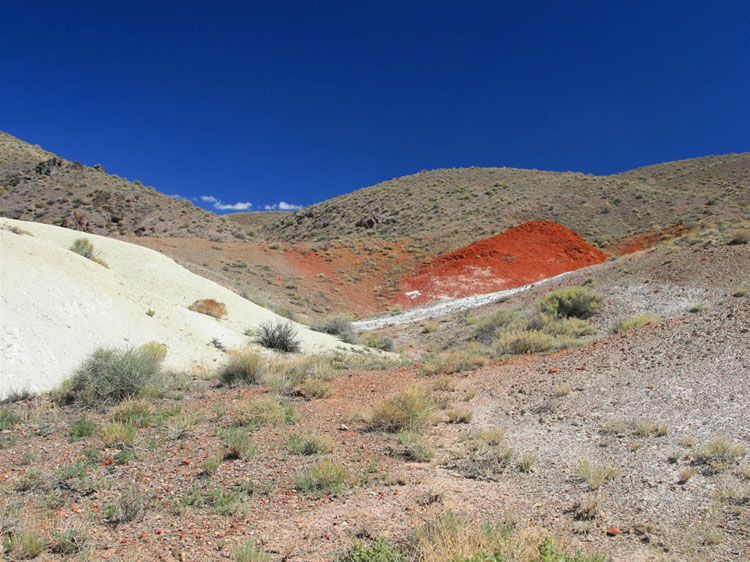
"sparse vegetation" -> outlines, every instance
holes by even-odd
[[[614,333],[622,333],[630,330],[639,328],[647,324],[655,323],[661,321],[660,317],[647,314],[642,314],[637,316],[636,316],[620,321],[614,329]]]
[[[276,321],[278,322],[266,322],[260,325],[255,337],[258,343],[267,348],[289,353],[299,351],[301,344],[296,327],[290,322]]]
[[[694,465],[701,466],[706,474],[715,474],[723,472],[736,463],[745,453],[744,446],[734,443],[729,437],[721,436],[707,442],[701,447],[690,455]]]
[[[267,426],[276,426],[295,421],[296,415],[293,407],[283,405],[275,398],[268,396],[262,396],[248,399],[239,402],[235,408],[235,416],[238,424],[257,428]]]
[[[575,475],[583,479],[588,485],[591,490],[597,490],[619,474],[618,469],[607,468],[591,462],[587,459],[580,459],[574,471]]]
[[[313,465],[310,469],[298,473],[295,479],[295,485],[298,490],[304,493],[314,495],[336,495],[345,489],[349,480],[349,471],[344,465],[331,459],[325,459]]]
[[[314,455],[328,453],[332,452],[336,446],[335,441],[330,436],[313,432],[303,434],[291,434],[287,442],[287,448],[293,453],[297,455],[309,456]]]
[[[85,238],[80,238],[75,240],[69,249],[73,252],[78,254],[83,257],[107,268],[109,267],[105,261],[99,258],[99,254],[95,249],[91,241]]]
[[[247,384],[256,384],[260,383],[265,372],[266,368],[266,361],[260,354],[247,350],[231,352],[228,363],[219,371],[219,379],[223,384],[230,385],[238,383]]]
[[[436,409],[434,401],[427,390],[420,386],[411,386],[376,405],[370,415],[370,428],[393,432],[402,430],[417,431],[422,431],[436,422]]]
[[[571,287],[551,292],[545,296],[539,305],[540,312],[556,318],[574,318],[583,319],[590,318],[604,307],[605,301],[604,297],[584,287]]]
[[[149,348],[130,348],[123,351],[111,348],[99,348],[77,369],[72,377],[64,381],[53,393],[55,400],[61,404],[79,402],[87,406],[100,406],[138,396],[146,386],[156,384],[158,376],[161,372],[162,357]]]
[[[356,342],[356,336],[352,326],[351,322],[348,318],[341,316],[333,316],[324,319],[311,325],[311,329],[321,332],[337,336],[343,342],[352,344]]]

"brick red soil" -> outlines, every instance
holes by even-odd
[[[440,257],[420,269],[399,284],[399,292],[395,298],[397,303],[407,306],[419,305],[446,297],[455,298],[493,292],[534,282],[552,276],[602,262],[607,258],[608,254],[587,244],[578,234],[559,224],[549,221],[540,220],[527,222],[497,235],[465,247]]]

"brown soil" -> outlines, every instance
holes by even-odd
[[[457,298],[476,294],[489,293],[530,283],[565,272],[603,262],[609,255],[589,245],[576,233],[556,223],[548,221],[531,221],[479,242],[437,258],[400,283],[396,302],[408,306],[427,303],[445,297]],[[408,294],[415,291],[419,294]]]

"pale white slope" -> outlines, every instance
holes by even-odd
[[[243,332],[264,322],[285,320],[213,282],[192,273],[158,252],[125,242],[44,224],[0,218],[0,398],[13,389],[48,390],[65,378],[98,346],[137,346],[150,341],[164,342],[168,348],[165,366],[185,370],[198,362],[215,366],[227,356],[210,344],[214,337],[227,348],[240,348],[251,342]],[[333,337],[298,326],[304,352],[322,352],[350,347]],[[228,317],[222,321],[187,309],[197,299],[214,299],[227,305]],[[76,238],[88,238],[110,269],[67,250]],[[27,231],[32,235],[18,235],[7,230],[11,225]],[[149,309],[155,311],[153,318],[146,314]]]

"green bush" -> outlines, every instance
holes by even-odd
[[[397,432],[402,430],[421,431],[436,422],[436,406],[428,390],[419,386],[412,386],[384,400],[373,408],[370,417],[370,428],[393,432]]]
[[[119,402],[128,398],[135,397],[148,385],[154,385],[161,373],[162,356],[149,348],[130,348],[123,351],[111,348],[99,348],[76,370],[72,377],[65,380],[53,394],[55,401],[62,404],[80,402],[87,406],[91,406]]]
[[[290,322],[266,322],[260,325],[256,335],[256,340],[264,347],[284,352],[295,352],[299,351],[301,343],[298,334],[297,328]]]
[[[647,324],[654,323],[660,321],[660,317],[647,314],[643,314],[620,321],[614,329],[614,333],[621,333],[633,329],[639,328]]]
[[[516,355],[546,351],[562,347],[571,346],[575,344],[574,340],[563,338],[559,338],[538,330],[509,330],[511,331],[502,332],[496,341],[498,354],[509,354]]]
[[[381,537],[370,543],[358,540],[354,541],[348,551],[336,558],[336,562],[405,562],[406,558],[393,546],[388,543],[384,538]]]
[[[228,362],[219,373],[219,378],[222,383],[226,385],[231,385],[239,382],[245,384],[259,384],[265,371],[266,364],[265,360],[261,355],[248,351],[242,351],[231,354]]]
[[[560,318],[576,318],[585,319],[591,317],[604,307],[605,301],[603,296],[583,287],[578,287],[574,286],[554,291],[543,298],[539,305],[539,311],[550,316]]]
[[[350,320],[344,317],[338,316],[334,316],[315,323],[310,326],[312,330],[337,336],[342,342],[353,344],[357,339]]]
[[[97,254],[91,241],[85,238],[80,238],[75,240],[69,249],[87,259],[91,259],[95,258]]]
[[[481,343],[487,345],[492,344],[499,330],[505,330],[523,327],[523,321],[519,319],[519,309],[502,310],[488,318],[484,318],[475,322],[475,339]]]
[[[308,470],[301,472],[295,477],[295,485],[298,490],[306,494],[317,495],[338,494],[345,488],[349,479],[349,471],[343,464],[329,459],[324,459],[316,464]]]

